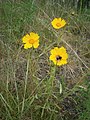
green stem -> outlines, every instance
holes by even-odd
[[[49,95],[51,95],[53,87],[54,81],[55,76],[56,66],[52,66],[51,68],[50,77],[48,81],[47,82],[47,91]]]
[[[25,80],[24,93],[23,99],[21,112],[21,117],[24,110],[25,104],[25,100],[27,87],[27,83],[29,70],[30,57],[30,52],[29,52],[27,61],[27,65],[26,76]]]

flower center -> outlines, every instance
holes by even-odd
[[[56,56],[56,60],[58,61],[62,59],[62,57],[60,56]]]
[[[57,23],[56,26],[59,27],[62,25],[59,23]]]
[[[32,40],[31,38],[29,41],[30,44],[33,44],[34,42],[33,38]]]

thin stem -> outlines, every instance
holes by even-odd
[[[49,94],[49,96],[52,92],[53,84],[55,76],[56,66],[51,66],[51,71],[49,80],[47,82],[47,86],[46,90]]]
[[[28,55],[27,65],[26,76],[25,80],[24,93],[23,99],[21,112],[21,117],[23,112],[24,111],[25,103],[26,92],[27,88],[27,84],[28,76],[29,68],[30,56],[30,51]]]

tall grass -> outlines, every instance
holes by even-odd
[[[88,73],[90,69],[89,70],[90,64],[90,51],[89,53],[90,46],[89,42],[90,36],[90,29],[89,25],[90,21],[89,11],[88,9],[82,13],[81,12],[77,13],[77,10],[71,6],[71,2],[70,5],[64,4],[59,1],[50,0],[46,1],[25,0],[13,1],[9,0],[1,2],[1,25],[2,31],[0,43],[0,107],[1,105],[0,112],[0,116],[1,120],[71,120],[78,120],[79,112],[78,107],[80,107],[77,99],[82,99],[77,95],[81,92],[79,91],[88,89],[86,84],[84,84]],[[64,66],[58,67],[54,66],[52,62],[50,62],[49,58],[50,54],[50,50],[58,45],[58,47],[65,46],[69,55],[68,64]],[[33,31],[40,35],[40,45],[38,49],[32,49],[24,50],[22,43],[22,37],[26,34]],[[51,21],[56,17],[61,17],[65,19],[67,23],[65,27],[57,31],[51,26]],[[80,95],[83,96],[83,93]]]

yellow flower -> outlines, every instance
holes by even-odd
[[[63,19],[59,18],[55,18],[51,23],[52,25],[55,29],[59,29],[63,27],[64,25],[65,27],[66,21]]]
[[[22,40],[24,44],[24,48],[27,49],[32,47],[37,48],[38,48],[39,44],[39,35],[33,32],[32,32],[29,34],[25,35],[22,39]]]
[[[68,55],[65,48],[63,47],[60,48],[56,47],[50,51],[51,55],[50,55],[49,59],[55,63],[53,64],[60,66],[68,63],[67,62]]]

